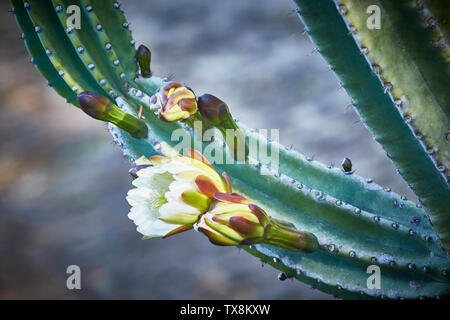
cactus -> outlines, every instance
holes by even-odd
[[[189,116],[183,113],[185,105],[181,98],[166,108],[174,108],[180,116],[173,122],[161,121],[161,91],[166,98],[174,92],[169,81],[152,75],[150,65],[150,52],[141,47],[137,52],[126,20],[118,2],[108,0],[12,0],[16,20],[22,31],[26,46],[37,68],[60,95],[98,120],[106,121],[113,138],[128,159],[146,168],[141,158],[167,153],[167,146],[175,147],[178,142],[170,138],[175,129],[179,129],[197,150],[206,150],[212,143],[198,139],[196,126],[191,122],[193,116],[207,128],[216,126],[226,141],[225,127],[238,129],[241,134],[234,142],[242,142],[241,136],[246,136],[244,160],[230,165],[226,160],[236,158],[235,150],[219,138],[212,142],[223,152],[215,155],[214,169],[221,174],[226,172],[235,192],[243,195],[277,222],[270,225],[301,230],[318,241],[312,253],[299,252],[265,242],[260,228],[256,243],[231,242],[283,272],[281,279],[292,277],[338,297],[352,299],[442,297],[450,294],[448,270],[450,264],[447,252],[450,248],[450,190],[448,185],[449,165],[449,124],[448,89],[449,78],[447,36],[448,28],[441,2],[431,0],[418,2],[373,0],[318,1],[294,0],[308,33],[345,88],[363,121],[397,167],[399,172],[422,201],[417,204],[353,173],[350,159],[344,160],[342,169],[324,165],[277,143],[233,120],[225,103],[209,94],[197,99],[199,111],[189,108]],[[381,30],[369,30],[366,25],[367,14],[366,9],[371,3],[381,8]],[[279,157],[279,171],[273,173],[262,155],[249,147],[256,143]],[[67,6],[76,4],[81,8],[81,30],[67,26]],[[368,289],[368,265],[379,265],[382,276],[381,289]],[[99,98],[87,108],[83,99],[87,94]],[[192,100],[195,91],[175,85]],[[155,114],[155,106],[160,103],[159,114]],[[215,230],[222,230],[221,226],[214,225]]]

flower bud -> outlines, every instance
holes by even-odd
[[[219,129],[224,137],[233,158],[238,161],[245,161],[248,155],[248,147],[245,141],[245,136],[236,124],[232,116],[226,103],[218,98],[210,94],[202,94],[198,99],[198,109],[203,119],[209,124]]]
[[[311,233],[296,230],[286,222],[271,218],[260,208],[243,197],[234,193],[216,193],[214,196],[217,201],[213,204],[212,209],[203,215],[195,227],[198,231],[203,233],[209,238],[211,242],[217,245],[232,245],[271,244],[292,251],[300,251],[306,253],[310,253],[314,251],[318,248],[318,242],[316,237]]]
[[[77,97],[78,102],[84,112],[93,118],[99,120],[112,123],[114,124],[123,130],[128,132],[131,136],[137,139],[142,139],[147,137],[148,129],[143,121],[132,116],[120,109],[107,98],[99,93],[85,91],[79,94]]]
[[[137,50],[136,55],[136,59],[139,65],[142,77],[147,78],[151,77],[152,73],[150,68],[151,58],[151,52],[146,46],[142,45],[140,45]]]
[[[198,99],[198,108],[200,113],[206,121],[214,126],[218,127],[237,128],[237,127],[229,111],[229,109],[226,103],[218,98],[210,94],[202,94]]]
[[[158,90],[156,94],[152,96],[150,102],[157,105],[159,109],[159,119],[169,122],[185,121],[190,119],[193,115],[197,113],[197,103],[195,95],[193,91],[179,83],[175,82],[170,82]]]
[[[342,162],[342,168],[345,173],[348,174],[352,173],[352,163],[350,159],[348,158],[344,158]]]

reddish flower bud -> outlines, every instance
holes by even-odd
[[[157,93],[151,98],[151,102],[159,107],[159,118],[168,122],[185,121],[191,118],[195,114],[197,113],[197,103],[195,95],[193,91],[179,83],[175,82],[171,82],[159,89]]]
[[[210,211],[201,216],[200,222],[196,223],[196,229],[204,234],[209,238],[211,242],[217,245],[246,245],[262,243],[269,244],[284,248],[293,251],[301,251],[305,253],[310,253],[314,251],[318,248],[318,242],[316,237],[311,233],[296,230],[291,224],[275,219],[269,217],[262,209],[238,194],[232,193],[215,193],[216,202],[213,205]]]
[[[202,94],[198,99],[198,109],[203,119],[209,124],[219,129],[224,137],[233,158],[238,161],[245,161],[248,155],[248,147],[245,140],[245,137],[242,132],[236,124],[232,116],[226,103],[218,98],[210,94]]]
[[[202,94],[198,99],[198,107],[199,111],[205,120],[214,126],[218,127],[228,125],[230,129],[236,127],[229,111],[227,104],[223,101],[216,97],[210,94]]]
[[[99,120],[112,123],[128,133],[135,138],[140,139],[146,138],[148,131],[147,127],[143,121],[128,114],[104,96],[98,93],[85,91],[79,94],[77,97],[78,102],[82,110],[87,114],[93,118]]]

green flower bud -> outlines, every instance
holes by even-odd
[[[140,45],[137,50],[136,55],[136,59],[139,65],[142,77],[147,78],[152,76],[152,73],[150,68],[151,58],[151,52],[146,46],[142,45]]]
[[[99,120],[112,123],[114,124],[123,130],[128,132],[131,136],[137,139],[147,138],[148,130],[145,124],[142,120],[138,119],[133,116],[126,113],[104,96],[98,93],[85,91],[79,94],[77,97],[78,102],[84,112],[93,118]]]
[[[318,247],[318,240],[312,233],[299,231],[286,222],[271,218],[262,209],[238,194],[232,193],[216,193],[214,197],[216,198],[217,202],[213,204],[212,209],[203,215],[195,228],[200,232],[204,233],[210,240],[213,244],[227,246],[232,245],[271,244],[292,251],[300,251],[306,253],[314,252]]]

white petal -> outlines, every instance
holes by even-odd
[[[198,190],[197,186],[192,182],[180,181],[175,181],[171,183],[169,187],[169,191],[165,193],[164,197],[166,198],[168,202],[175,201],[179,202],[183,202],[182,198],[181,197],[182,193],[188,190]]]
[[[135,188],[130,190],[129,190],[126,198],[130,205],[133,206],[140,204],[148,203],[152,198],[152,194],[153,194],[152,190],[151,190],[147,188]]]
[[[149,208],[144,206],[136,206],[131,209],[128,215],[128,219],[129,218],[137,225],[143,224],[144,223],[148,221],[153,221],[158,219],[158,215]]]
[[[166,214],[181,213],[186,213],[199,214],[201,213],[198,209],[188,205],[185,203],[181,201],[172,201],[163,205],[159,210],[160,217]]]
[[[137,231],[146,236],[151,237],[161,237],[165,235],[171,231],[181,226],[182,225],[170,224],[166,223],[160,220],[155,220],[150,223],[140,226],[137,227]]]
[[[177,174],[184,171],[197,171],[201,172],[199,169],[193,166],[190,166],[183,162],[179,160],[173,160],[173,161],[163,164],[162,166],[164,170],[171,173],[172,174]]]
[[[137,172],[138,177],[148,177],[153,175],[154,174],[161,173],[165,171],[165,170],[162,169],[160,165],[156,165],[158,166],[150,166],[142,169],[138,171]]]

